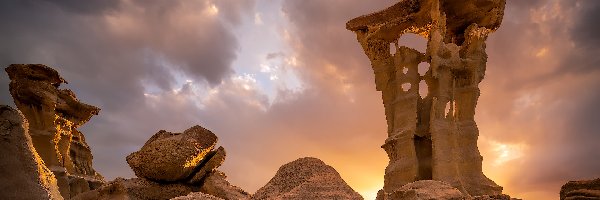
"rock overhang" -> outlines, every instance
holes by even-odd
[[[464,40],[464,35],[469,26],[476,23],[478,27],[484,27],[492,31],[496,30],[501,24],[505,7],[506,0],[466,0],[462,1],[452,0],[403,0],[381,11],[358,17],[347,22],[345,27],[349,30],[356,32],[360,31],[365,32],[370,32],[372,37],[376,37],[390,42],[397,39],[401,34],[408,33],[418,34],[427,37],[431,25],[437,18],[434,13],[430,12],[433,8],[438,7],[440,11],[446,15],[446,43],[454,43],[461,44]]]

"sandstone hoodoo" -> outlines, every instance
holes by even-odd
[[[81,192],[97,188],[104,183],[103,177],[92,168],[92,156],[90,148],[86,143],[84,135],[76,129],[87,122],[93,115],[97,115],[100,109],[96,107],[80,102],[72,91],[67,89],[59,89],[60,84],[67,83],[55,70],[42,64],[13,64],[5,69],[11,81],[9,86],[11,94],[16,105],[26,118],[29,124],[29,132],[34,148],[46,165],[53,173],[57,180],[61,195],[66,199],[76,195]]]
[[[44,162],[39,156],[33,146],[28,131],[28,124],[24,117],[17,110],[5,105],[0,105],[0,199],[63,199],[58,189],[57,182],[52,172],[45,166]]]
[[[468,196],[493,195],[501,194],[502,188],[482,174],[482,158],[477,147],[478,129],[474,119],[475,109],[480,92],[478,85],[484,77],[487,59],[485,42],[489,34],[493,32],[500,26],[504,14],[505,0],[472,0],[460,1],[438,0],[404,0],[382,11],[359,17],[348,22],[345,27],[357,34],[357,39],[371,62],[375,77],[376,89],[382,92],[382,96],[388,128],[388,137],[383,146],[390,160],[385,172],[384,187],[379,196],[386,196],[402,188],[406,184],[420,180],[438,180],[449,184]],[[416,34],[428,39],[426,52],[421,52],[398,44],[399,38],[408,33]],[[419,74],[418,67],[422,63],[429,66],[427,73]],[[419,93],[422,81],[426,85],[427,95],[422,98]],[[393,54],[390,50],[391,46],[396,49]]]
[[[251,196],[246,192],[228,182],[224,173],[216,170],[225,160],[226,153],[223,147],[215,148],[218,138],[210,131],[197,125],[186,130],[182,133],[173,133],[162,130],[155,134],[144,144],[140,150],[129,155],[126,159],[138,178],[128,179],[119,178],[95,190],[80,194],[76,199],[84,200],[107,199],[168,199],[178,197],[185,199],[205,198],[233,200],[234,199],[247,199]]]
[[[319,159],[307,157],[308,158],[301,158],[285,165],[281,166],[274,177],[264,186],[257,191],[252,197],[252,199],[341,199],[361,200],[364,198],[347,185],[336,170]]]

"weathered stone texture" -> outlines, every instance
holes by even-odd
[[[431,180],[422,180],[418,181],[404,185],[399,189],[389,194],[385,199],[394,200],[428,200],[432,199],[441,200],[465,200],[471,198],[462,193],[457,189],[444,182]]]
[[[33,146],[28,131],[28,124],[24,117],[16,110],[6,105],[0,105],[0,199],[24,200],[35,199],[63,199],[59,192],[56,179],[51,171],[45,165]]]
[[[238,187],[230,184],[226,179],[226,175],[223,172],[215,170],[209,174],[204,180],[200,189],[200,192],[214,196],[222,199],[229,200],[234,200],[249,199],[251,195]]]
[[[192,184],[200,183],[211,173],[217,168],[221,166],[225,159],[226,155],[225,149],[222,147],[220,147],[216,150],[211,152],[204,158],[202,163],[201,163],[199,168],[192,177],[189,182]]]
[[[281,166],[274,177],[264,186],[257,191],[252,197],[252,199],[364,199],[360,195],[347,185],[336,170],[319,159],[307,157],[308,158],[301,158],[285,165]]]
[[[500,26],[503,16],[505,0],[476,0],[461,1],[439,0],[404,0],[382,11],[356,18],[346,24],[347,29],[355,32],[358,40],[370,61],[375,75],[376,89],[382,92],[382,96],[388,128],[388,138],[383,146],[390,159],[389,165],[386,169],[383,193],[392,193],[406,184],[420,180],[439,180],[447,183],[469,196],[492,195],[501,194],[502,188],[486,177],[482,172],[482,158],[477,147],[478,130],[474,119],[475,109],[480,92],[478,86],[485,74],[487,58],[485,47],[486,37]],[[398,39],[405,33],[414,33],[428,39],[426,52],[422,52],[406,47],[398,45]],[[429,64],[429,70],[424,74],[418,74],[418,66],[421,62]],[[426,83],[428,92],[426,96],[421,97],[419,93],[421,81]],[[395,53],[390,53],[390,45],[394,45]]]
[[[200,192],[194,192],[184,196],[177,197],[175,198],[170,199],[172,200],[222,200],[224,199],[220,198],[207,194]]]
[[[87,122],[93,115],[97,115],[100,109],[96,107],[80,102],[71,90],[57,88],[63,83],[67,83],[54,69],[40,64],[13,64],[5,69],[11,81],[9,86],[11,94],[17,107],[29,122],[29,131],[34,147],[48,168],[55,174],[62,196],[68,198],[76,193],[70,192],[70,182],[71,176],[84,177],[85,180],[92,181],[91,185],[96,185],[104,182],[103,177],[92,168],[92,156],[90,147],[86,144],[83,134],[76,129]],[[85,188],[81,185],[80,189]]]
[[[560,194],[560,200],[576,200],[580,199],[591,200],[600,200],[600,178],[592,180],[570,181],[561,187]]]
[[[203,158],[213,149],[217,142],[217,137],[210,131],[199,126],[195,126],[181,133],[172,133],[162,130],[150,138],[140,150],[129,155],[126,159],[128,163],[138,177],[141,177],[156,181],[171,182],[182,181],[191,177],[202,162]]]
[[[194,191],[197,191],[197,187],[179,183],[158,183],[142,178],[125,179],[121,178],[117,178],[117,179],[106,184],[95,190],[89,191],[78,195],[73,198],[75,200],[113,200],[117,199],[121,200],[164,200],[186,195]]]

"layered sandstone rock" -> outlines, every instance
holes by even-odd
[[[80,102],[71,90],[57,88],[63,83],[67,83],[54,69],[40,64],[13,64],[5,69],[10,79],[10,92],[18,108],[23,114],[29,123],[29,133],[35,148],[47,167],[52,171],[57,179],[61,194],[65,199],[75,195],[80,191],[87,191],[104,183],[103,177],[92,168],[92,156],[90,148],[85,141],[85,137],[77,128],[87,122],[93,115],[97,115],[100,109],[96,107]],[[85,180],[87,184],[80,181],[72,181],[76,179]],[[77,188],[72,193],[69,188]],[[78,184],[73,186],[69,184]]]
[[[174,182],[183,180],[193,176],[195,171],[200,165],[207,154],[213,149],[217,142],[217,137],[211,132],[199,126],[195,126],[181,133],[172,133],[162,130],[150,138],[140,150],[129,155],[126,159],[128,163],[138,177],[141,177],[156,181]],[[204,169],[208,171],[213,169]]]
[[[31,199],[63,199],[58,189],[57,181],[51,171],[45,166],[44,162],[37,153],[32,144],[28,131],[28,123],[18,111],[6,105],[0,105],[0,188],[0,199],[26,200]]]
[[[560,194],[560,200],[575,200],[579,199],[592,200],[600,200],[600,178],[592,180],[570,181],[561,187]]]
[[[257,191],[252,197],[252,199],[363,199],[360,195],[347,185],[336,170],[319,159],[307,157],[296,160],[280,167],[275,176],[264,186]]]
[[[475,109],[480,92],[478,85],[484,77],[487,58],[485,50],[485,41],[488,35],[498,28],[503,18],[505,0],[473,0],[461,1],[439,0],[404,0],[391,7],[379,12],[353,19],[346,24],[347,29],[355,32],[358,40],[370,61],[375,74],[376,89],[382,92],[382,96],[388,128],[388,137],[383,146],[390,160],[385,172],[385,181],[382,195],[390,194],[399,189],[404,185],[419,180],[438,180],[448,183],[468,196],[493,195],[501,194],[502,188],[486,177],[482,172],[482,158],[477,147],[478,130],[474,119]],[[414,33],[428,39],[426,52],[420,52],[414,49],[398,45],[399,38],[405,33]],[[419,74],[419,66],[422,62],[429,66],[426,73]],[[418,90],[427,90],[427,96],[420,97]],[[390,52],[391,44],[394,49],[394,53]]]

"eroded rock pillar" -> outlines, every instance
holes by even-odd
[[[53,173],[56,178],[62,196],[67,199],[82,191],[86,191],[97,188],[104,183],[103,177],[92,168],[92,155],[83,135],[77,128],[87,122],[93,115],[97,115],[100,109],[96,107],[80,102],[71,90],[58,88],[61,84],[66,82],[54,69],[40,64],[13,64],[5,69],[10,79],[10,92],[18,109],[22,112],[29,123],[29,131],[33,145],[45,164]]]
[[[420,180],[438,180],[448,183],[465,194],[475,196],[500,194],[502,189],[482,173],[482,158],[477,147],[478,130],[474,119],[475,109],[480,92],[478,86],[484,76],[487,58],[485,51],[485,41],[488,35],[498,28],[502,20],[505,0],[473,0],[461,1],[439,0],[404,0],[382,11],[356,18],[347,23],[347,29],[356,32],[358,40],[371,62],[375,75],[376,89],[382,92],[382,96],[388,128],[388,137],[382,147],[387,153],[390,161],[385,171],[385,181],[383,190],[380,195],[391,194],[405,184]],[[417,34],[428,39],[426,52],[422,52],[406,47],[398,45],[398,38],[407,33]],[[422,80],[426,82],[428,94],[422,98],[419,94],[419,84]],[[429,70],[424,74],[418,74],[418,64],[424,62],[429,64]],[[394,53],[390,53],[390,46],[395,49]]]

